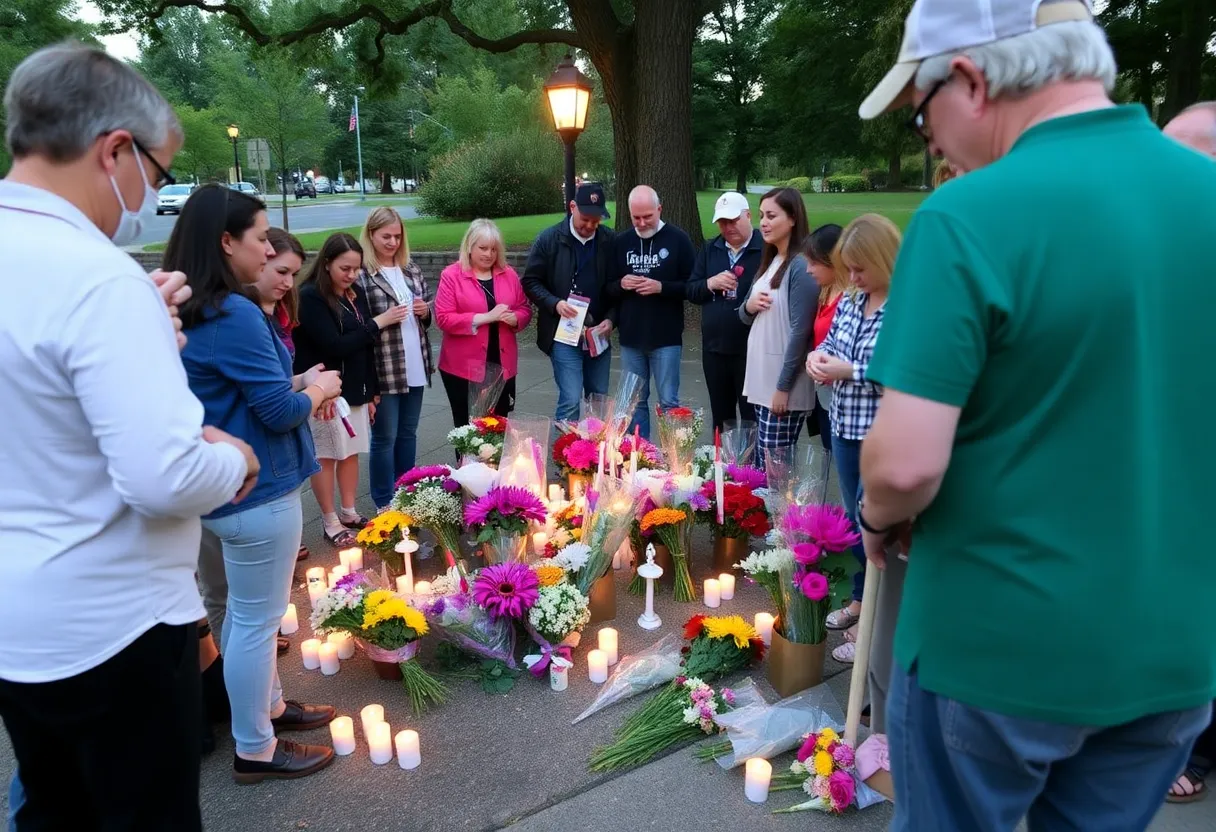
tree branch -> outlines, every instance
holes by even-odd
[[[499,53],[510,51],[522,45],[531,44],[562,44],[575,48],[583,48],[583,39],[577,32],[563,29],[531,30],[519,32],[504,38],[491,40],[477,34],[456,18],[449,2],[444,2],[438,16],[445,21],[453,33],[474,47],[488,52]]]

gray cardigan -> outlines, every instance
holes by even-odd
[[[809,272],[807,259],[802,255],[797,255],[789,264],[782,280],[788,284],[790,319],[790,336],[787,343],[777,389],[783,392],[791,392],[800,372],[805,372],[805,362],[813,341],[813,327],[817,311],[819,288],[818,284]],[[738,309],[739,317],[749,327],[756,317],[746,312],[746,297]],[[762,276],[757,274],[756,281]]]

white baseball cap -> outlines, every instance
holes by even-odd
[[[1093,20],[1090,0],[916,0],[906,20],[904,36],[896,63],[860,106],[859,117],[867,120],[909,104],[912,98],[912,84],[920,64],[926,58],[951,53],[1028,33],[1042,26],[1063,22]]]
[[[716,222],[722,219],[733,220],[738,218],[745,211],[751,210],[745,196],[737,192],[727,191],[722,194],[715,203],[715,209],[712,221]]]

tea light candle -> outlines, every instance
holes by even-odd
[[[343,632],[330,633],[327,637],[327,643],[334,646],[337,651],[338,658],[341,660],[348,660],[354,657],[355,649],[355,643],[353,638],[349,633]]]
[[[603,650],[597,649],[593,649],[588,654],[589,677],[591,682],[598,684],[606,682],[608,675],[608,656]]]
[[[280,623],[280,633],[285,636],[293,634],[298,631],[298,619],[295,603],[289,603]]]
[[[338,648],[333,643],[324,643],[319,646],[319,658],[320,668],[323,675],[330,676],[337,674],[340,668],[340,664],[338,656]]]
[[[713,608],[719,607],[721,602],[721,593],[719,580],[711,578],[704,581],[704,603],[706,607]]]
[[[532,537],[534,550],[535,554],[539,556],[543,556],[548,540],[548,534],[542,531],[534,533]]]
[[[736,584],[736,579],[733,574],[723,573],[719,575],[718,580],[720,587],[720,594],[721,600],[732,600],[734,595]]]
[[[373,764],[382,765],[393,759],[393,753],[391,729],[388,723],[380,722],[370,726],[368,740],[370,757]]]
[[[618,633],[616,629],[610,627],[606,627],[598,630],[598,648],[607,655],[607,666],[614,666],[618,661]]]
[[[316,606],[319,600],[326,596],[329,586],[327,581],[324,577],[320,582],[308,582],[308,592],[311,606]]]
[[[765,645],[771,645],[774,622],[774,617],[770,614],[765,612],[755,613],[754,622],[754,627],[762,639]]]
[[[327,573],[324,567],[311,567],[306,572],[306,579],[309,584],[318,583],[325,583],[326,579]]]
[[[407,770],[417,768],[421,762],[419,739],[418,733],[413,730],[403,730],[396,735],[395,742],[397,757],[400,767]]]
[[[412,595],[415,589],[410,575],[404,575],[397,577],[396,583],[397,593],[404,595]]]
[[[320,668],[319,650],[321,646],[321,640],[314,638],[305,640],[301,644],[301,652],[304,669],[315,670]]]
[[[414,594],[419,595],[425,595],[430,593],[431,587],[430,582],[424,581],[418,581],[414,587]]]
[[[332,742],[336,754],[342,756],[352,754],[356,748],[356,743],[354,735],[353,720],[350,716],[340,716],[331,721],[330,728]]]
[[[748,800],[755,803],[764,803],[768,795],[772,771],[772,766],[770,762],[762,758],[751,758],[746,761],[745,768],[745,795]]]
[[[365,739],[369,736],[371,727],[376,724],[384,722],[384,707],[379,704],[371,704],[362,708],[360,714],[362,727]]]

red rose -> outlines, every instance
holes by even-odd
[[[742,277],[744,273],[744,267],[740,264],[733,266],[733,273],[738,277]]]
[[[690,408],[684,407],[675,407],[677,408],[672,408],[667,411],[668,415],[677,418],[690,418],[693,416],[693,412]]]
[[[698,614],[689,619],[684,628],[684,638],[688,640],[694,639],[701,634],[703,626],[703,621],[706,615]]]
[[[574,433],[567,433],[558,438],[555,442],[552,449],[551,456],[556,463],[561,466],[565,466],[565,453],[569,446],[579,439],[578,435]]]
[[[764,642],[761,638],[758,637],[750,640],[750,645],[752,653],[752,658],[754,662],[758,663],[763,660],[766,650]]]

